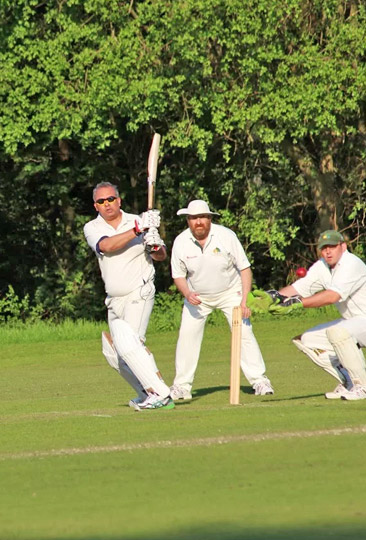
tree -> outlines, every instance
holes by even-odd
[[[257,283],[264,286],[280,282],[299,258],[306,262],[315,257],[314,242],[320,230],[331,227],[344,229],[358,254],[364,254],[362,239],[365,234],[365,76],[366,18],[364,2],[332,0],[193,0],[118,1],[114,0],[72,0],[47,3],[25,0],[14,3],[4,0],[0,4],[0,55],[2,66],[0,74],[0,142],[2,181],[0,220],[8,236],[0,240],[0,249],[9,256],[1,262],[3,291],[10,281],[22,294],[31,293],[53,314],[78,316],[95,315],[101,294],[99,275],[82,238],[82,226],[93,211],[90,197],[93,184],[107,177],[119,186],[127,210],[141,211],[145,206],[146,161],[152,133],[158,130],[163,136],[163,153],[159,169],[158,195],[168,247],[184,224],[176,218],[174,211],[195,197],[204,197],[222,214],[221,222],[235,229],[253,261]],[[171,284],[167,264],[158,275],[160,290]],[[12,192],[11,205],[6,204]]]

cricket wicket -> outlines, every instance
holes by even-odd
[[[239,405],[240,381],[240,369],[241,347],[241,337],[242,315],[241,305],[233,308],[232,319],[231,348],[231,363],[230,386],[230,405]]]

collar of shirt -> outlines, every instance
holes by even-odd
[[[117,227],[117,231],[120,228],[128,222],[128,214],[127,214],[121,210],[120,209],[121,219]],[[113,226],[111,225],[98,213],[97,220],[102,222],[104,223],[115,230]]]
[[[190,238],[193,243],[203,251],[204,251],[209,244],[210,244],[212,239],[214,235],[214,233],[212,230],[212,225],[209,233],[206,239],[206,241],[203,247],[201,245],[197,239],[194,236],[190,229],[188,229],[190,234]]]

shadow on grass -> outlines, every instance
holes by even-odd
[[[215,393],[219,392],[223,392],[230,393],[230,387],[226,385],[221,386],[217,386],[202,388],[197,389],[192,392],[192,400],[186,401],[179,401],[175,403],[179,405],[182,404],[186,405],[200,399],[202,397]],[[324,393],[315,393],[317,394],[300,395],[280,398],[276,398],[270,395],[266,396],[257,396],[257,398],[269,398],[269,401],[274,402],[285,402],[294,400],[298,400],[309,399],[319,397],[324,397]],[[250,395],[254,395],[254,392],[252,386],[241,386],[240,391],[242,393]]]
[[[284,398],[275,398],[271,399],[271,401],[276,402],[290,401],[295,400],[308,399],[318,397],[324,397],[324,393],[318,393],[316,394],[312,394],[296,396],[292,396]]]
[[[229,392],[231,387],[227,386],[214,386],[216,387],[201,388],[196,390],[192,392],[193,400],[197,398],[205,396],[213,393],[220,392],[224,392],[222,391]],[[251,386],[241,386],[240,391],[246,394],[251,394],[253,396],[254,392]]]
[[[40,535],[40,540],[147,540],[188,540],[294,540],[321,540],[325,539],[340,540],[358,540],[364,536],[365,529],[363,527],[326,525],[317,527],[307,528],[274,528],[268,525],[268,529],[265,528],[235,529],[228,524],[226,526],[213,524],[201,527],[194,527],[183,530],[173,530],[169,533],[143,535],[139,534],[135,535],[123,535],[123,533],[117,535],[69,536],[44,537]]]

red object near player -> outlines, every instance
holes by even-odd
[[[307,275],[307,271],[306,268],[302,267],[299,267],[296,271],[296,276],[300,278],[305,277]]]

